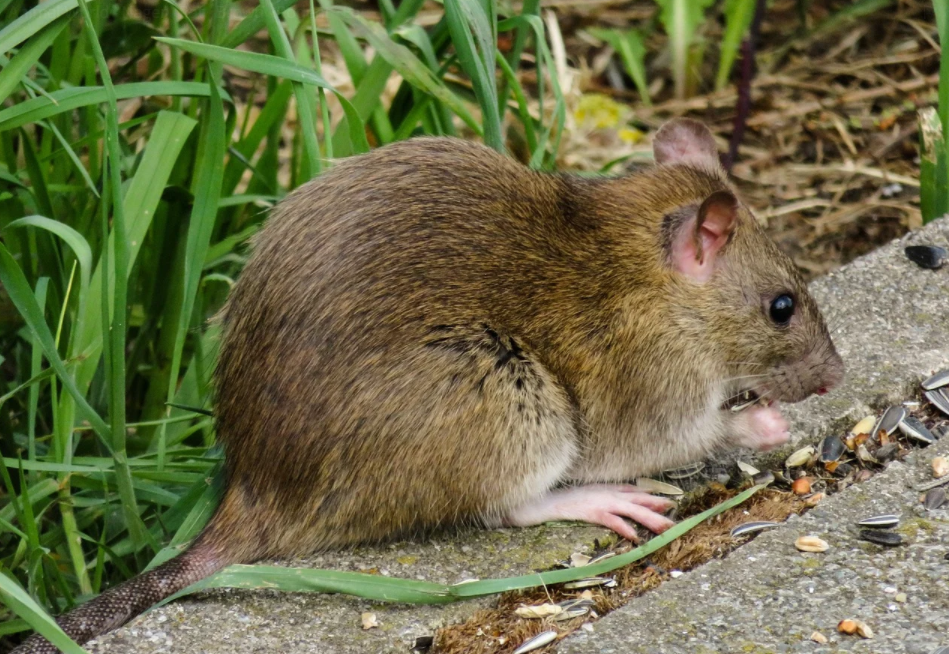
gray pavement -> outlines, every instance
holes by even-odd
[[[771,533],[763,534],[725,559],[706,564],[633,601],[595,623],[592,633],[578,632],[559,643],[558,651],[571,653],[614,652],[670,653],[861,652],[928,654],[938,644],[949,645],[949,543],[949,515],[946,510],[923,515],[911,485],[923,479],[934,448],[949,453],[946,439],[869,481],[826,500],[818,508]],[[788,451],[912,393],[922,376],[949,364],[949,270],[923,271],[903,258],[902,248],[909,243],[949,244],[949,219],[942,219],[847,266],[812,284],[849,371],[844,385],[830,394],[788,408],[795,442],[775,457]],[[487,599],[436,607],[385,605],[343,596],[226,590],[209,592],[153,611],[88,646],[89,652],[144,654],[175,652],[200,654],[269,652],[306,653],[407,652],[417,636],[431,635],[437,627],[464,619],[492,601]],[[382,574],[444,582],[513,575],[548,567],[577,551],[590,551],[594,538],[608,536],[604,529],[572,525],[548,525],[537,528],[464,533],[419,543],[403,543],[328,554],[287,564],[342,570],[377,570]],[[887,511],[902,514],[907,546],[888,550],[856,540],[855,519]],[[871,640],[840,636],[834,631],[838,620],[849,617],[865,620],[877,635]],[[791,546],[796,536],[818,534],[832,545],[824,555],[801,554]],[[359,615],[366,610],[376,613],[381,627],[363,631]],[[816,629],[832,640],[823,647],[807,640]],[[906,603],[896,602],[897,592],[907,593]]]

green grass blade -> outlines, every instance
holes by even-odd
[[[233,565],[167,599],[171,601],[178,597],[211,588],[264,588],[295,592],[341,593],[375,600],[419,604],[434,604],[454,601],[446,586],[429,582],[349,572],[301,569],[262,565]]]
[[[307,87],[298,82],[294,86],[294,92],[296,100],[300,127],[303,135],[306,157],[302,168],[301,179],[309,180],[321,171],[321,159],[319,146],[316,134],[316,115],[312,95]],[[261,7],[265,10],[264,15],[267,28],[271,41],[278,56],[292,62],[294,58],[290,42],[280,23],[279,18],[271,0],[261,0]]]
[[[17,18],[0,30],[0,53],[7,52],[38,33],[48,25],[73,10],[77,8],[77,0],[48,0],[37,5]]]
[[[183,114],[163,111],[159,113],[135,175],[128,186],[124,200],[124,211],[129,224],[128,237],[130,248],[129,265],[134,264],[151,224],[160,199],[180,153],[197,122]],[[83,389],[87,388],[98,365],[102,349],[102,328],[100,316],[102,303],[109,300],[103,297],[100,290],[103,271],[100,265],[93,274],[86,308],[87,317],[77,341],[77,350],[87,356],[80,364],[76,374],[77,385]],[[114,273],[109,280],[110,289],[114,283]]]
[[[92,268],[92,253],[87,241],[80,233],[68,225],[43,216],[31,215],[16,220],[8,224],[4,229],[12,229],[18,227],[36,227],[51,232],[60,238],[70,247],[77,258],[80,269],[80,287],[83,294],[88,287]]]
[[[494,22],[490,23],[484,7],[478,0],[445,0],[445,14],[454,47],[460,64],[471,80],[482,114],[484,140],[487,145],[501,152],[505,151],[498,104],[495,68],[496,40],[493,36]]]
[[[137,544],[142,544],[149,539],[149,533],[141,519],[139,508],[127,463],[126,444],[126,322],[129,256],[124,206],[122,195],[122,160],[119,143],[118,111],[117,100],[108,66],[104,56],[85,0],[78,0],[83,19],[83,26],[95,59],[106,93],[106,120],[105,149],[112,195],[113,256],[115,275],[111,321],[109,332],[111,339],[107,361],[109,365],[109,404],[113,453],[116,464],[117,483],[124,514],[126,527]]]
[[[949,3],[944,0],[933,0],[941,49],[940,74],[938,93],[938,110],[944,138],[944,146],[943,151],[947,159],[942,168],[943,177],[941,181],[944,188],[949,186]],[[946,189],[942,205],[949,205],[949,189]]]
[[[156,36],[157,40],[210,60],[251,71],[313,85],[329,90],[337,96],[350,123],[350,133],[358,152],[369,151],[362,121],[351,103],[337,90],[318,74],[308,68],[282,58],[264,54],[233,50],[218,46]]]
[[[676,98],[685,99],[689,74],[688,67],[689,51],[695,38],[696,30],[705,18],[705,10],[714,0],[656,0],[660,7],[660,19],[668,36]]]
[[[437,604],[469,598],[566,582],[606,573],[644,558],[678,538],[708,519],[741,504],[765,486],[759,484],[697,515],[678,523],[661,535],[656,536],[640,547],[597,564],[582,567],[538,573],[503,579],[493,579],[446,586],[423,581],[383,577],[359,573],[290,568],[261,565],[237,565],[231,566],[171,597],[167,601],[195,592],[211,588],[265,588],[296,592],[319,592],[342,593],[379,601],[425,604]]]
[[[454,585],[450,587],[453,596],[459,598],[468,598],[565,582],[603,574],[642,559],[672,542],[705,521],[744,502],[766,485],[759,485],[748,489],[730,499],[720,503],[701,513],[679,522],[662,534],[653,537],[646,543],[628,552],[593,565],[526,575],[506,579],[486,580]]]
[[[360,16],[348,11],[334,8],[333,12],[338,14],[357,35],[366,40],[389,65],[393,68],[410,84],[442,101],[476,133],[480,135],[484,132],[479,123],[472,116],[460,98],[447,88],[441,80],[437,78],[433,72],[406,47],[393,41],[381,26],[371,23]]]
[[[194,178],[193,191],[195,198],[187,235],[184,261],[182,307],[178,315],[179,320],[175,335],[166,401],[172,402],[179,380],[179,374],[187,330],[191,320],[204,262],[206,258],[217,214],[224,174],[224,157],[226,145],[225,124],[222,103],[217,91],[214,75],[209,74],[211,95],[203,135],[202,158],[197,164],[197,173]],[[158,470],[163,470],[166,439],[166,426],[162,425],[158,431]]]
[[[79,407],[84,416],[103,440],[103,444],[111,450],[110,430],[108,426],[87,401],[80,391],[59,355],[52,335],[23,272],[7,249],[0,243],[0,281],[22,317],[42,345],[47,359]]]
[[[595,28],[588,30],[592,35],[608,43],[620,57],[627,73],[633,81],[644,105],[651,106],[645,63],[646,49],[641,36],[637,30],[628,30],[602,29]]]
[[[0,105],[10,95],[45,51],[52,45],[69,21],[69,17],[62,17],[52,23],[28,41],[26,45],[0,70]]]
[[[0,597],[5,605],[28,623],[33,629],[66,654],[88,654],[85,650],[68,637],[56,623],[18,584],[5,573],[0,573]]]
[[[725,88],[744,35],[748,32],[755,10],[756,0],[727,0],[724,10],[726,20],[725,29],[720,48],[720,56],[715,85],[715,90],[721,90]]]
[[[103,87],[80,87],[64,89],[49,94],[49,97],[39,97],[24,101],[0,111],[0,132],[38,121],[82,107],[101,104],[107,100],[107,93]],[[120,100],[137,97],[160,96],[183,96],[206,97],[209,93],[207,84],[191,82],[142,82],[120,85],[115,87],[116,98]]]
[[[266,24],[265,12],[267,11],[264,6],[259,5],[236,26],[225,38],[220,44],[226,48],[233,48],[243,43],[261,30],[265,28]],[[274,0],[273,5],[275,10],[280,13],[294,5],[297,0]]]
[[[52,377],[56,374],[54,368],[48,368],[31,377],[31,378],[20,384],[5,394],[0,396],[0,409],[5,402],[14,397],[20,392]]]

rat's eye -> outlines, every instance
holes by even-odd
[[[787,294],[783,294],[774,299],[771,304],[769,310],[769,314],[772,321],[779,326],[786,326],[790,321],[794,312],[794,302],[793,297]]]

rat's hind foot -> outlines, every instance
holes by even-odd
[[[506,516],[504,524],[514,526],[529,526],[553,520],[579,520],[604,526],[634,542],[639,541],[635,529],[623,518],[628,518],[659,534],[675,524],[660,513],[672,507],[674,503],[669,500],[651,495],[641,491],[634,486],[593,484],[550,491],[542,496],[515,509]]]

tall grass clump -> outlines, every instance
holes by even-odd
[[[949,4],[943,0],[933,0],[936,17],[939,40],[942,49],[941,56],[937,107],[921,110],[919,114],[920,138],[920,193],[922,217],[924,224],[949,213]]]
[[[376,23],[325,0],[299,13],[291,0],[263,0],[244,16],[238,3],[211,0],[186,13],[172,0],[163,0],[143,15],[134,3],[103,0],[0,0],[0,503],[0,639],[31,628],[51,629],[46,611],[56,615],[145,567],[170,557],[202,527],[216,503],[219,453],[215,448],[209,383],[219,335],[210,318],[220,308],[245,259],[245,242],[259,228],[267,209],[293,188],[320,174],[334,159],[417,134],[472,136],[503,150],[509,128],[521,132],[530,164],[541,169],[553,164],[566,114],[536,0],[528,0],[516,11],[490,0],[446,0],[444,15],[427,29],[415,23],[423,1],[381,2],[383,21]],[[329,45],[341,55],[350,82],[345,93],[325,80],[321,55]],[[508,36],[513,48],[500,52],[497,37]]]

